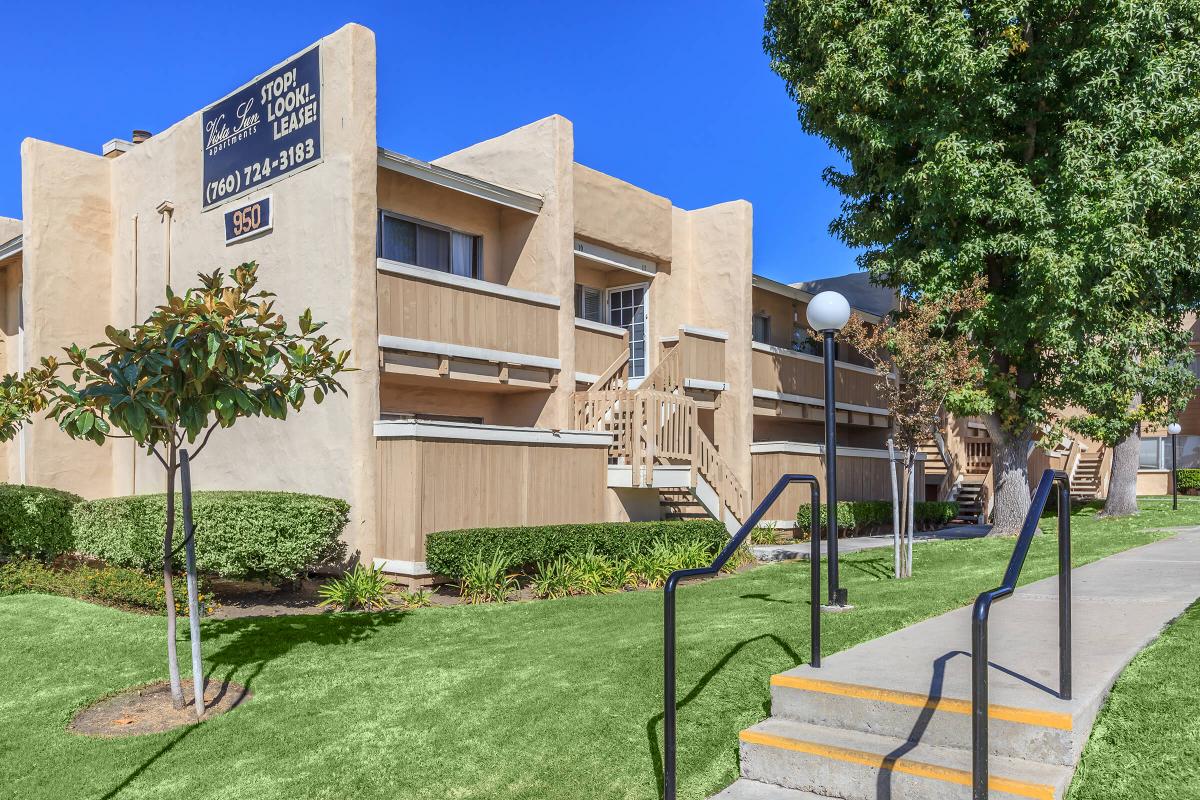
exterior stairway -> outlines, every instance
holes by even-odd
[[[655,488],[662,492],[672,490],[660,505],[666,512],[694,518],[697,507],[724,524],[732,535],[749,512],[749,493],[699,425],[697,403],[685,392],[680,345],[668,350],[635,390],[628,380],[628,351],[619,356],[588,390],[573,394],[575,428],[582,430],[596,430],[611,433],[614,439],[609,451],[609,486],[615,488]],[[681,503],[680,490],[690,496],[693,502]]]
[[[659,503],[664,519],[669,520],[683,520],[706,519],[711,517],[710,513],[690,489],[662,488],[659,493],[660,497]]]
[[[1102,484],[1102,468],[1104,461],[1104,452],[1102,448],[1099,452],[1089,452],[1080,454],[1071,483],[1071,494],[1073,499],[1080,500],[1093,500],[1099,495]]]
[[[819,670],[803,665],[771,677],[771,717],[740,733],[741,779],[716,796],[722,800],[811,800],[816,797],[849,800],[964,800],[971,797],[971,607],[965,607],[825,657]],[[1057,577],[1019,587],[991,616],[989,640],[989,787],[992,800],[1058,800],[1064,797],[1093,723],[1113,682],[1128,662],[1200,594],[1200,532],[1190,532],[1094,562],[1073,571],[1073,700],[1057,696]],[[1151,588],[1144,582],[1147,574],[1156,576]]]
[[[958,503],[958,513],[953,521],[958,524],[977,524],[983,511],[984,477],[976,474],[969,474],[963,480],[956,493],[951,499]]]

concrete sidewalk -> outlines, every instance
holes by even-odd
[[[825,658],[821,669],[802,666],[772,678],[772,717],[741,734],[742,779],[719,796],[728,799],[758,797],[799,798],[815,796],[865,800],[970,797],[971,609],[965,607]],[[1073,570],[1073,700],[1058,698],[1057,577],[1031,583],[993,607],[990,624],[990,757],[992,797],[1063,798],[1096,716],[1114,681],[1132,658],[1200,595],[1200,531],[1197,527],[1169,539],[1112,556]]]
[[[759,561],[770,562],[795,559],[806,560],[810,559],[810,545],[807,541],[794,543],[766,545],[750,545],[751,551]],[[956,525],[932,531],[918,532],[914,537],[914,545],[925,542],[978,538],[986,536],[991,529],[991,525]],[[839,555],[863,550],[893,547],[893,537],[891,533],[879,535],[841,537],[838,541]],[[827,555],[827,542],[822,538],[821,545],[822,558]]]

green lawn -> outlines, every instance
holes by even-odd
[[[1132,800],[1182,800],[1200,797],[1200,716],[1196,715],[1200,690],[1200,602],[1165,631],[1160,639],[1143,651],[1122,674],[1098,719],[1079,766],[1069,800],[1105,800],[1116,797]]]
[[[226,716],[177,732],[122,740],[87,739],[63,730],[74,710],[109,692],[165,677],[161,620],[60,598],[30,595],[0,598],[0,798],[75,798],[402,798],[579,798],[657,798],[661,727],[661,593],[639,592],[611,596],[384,614],[250,619],[205,622],[205,663],[215,677],[241,681],[254,692],[253,700]],[[680,591],[680,797],[703,798],[730,782],[737,774],[737,732],[768,713],[768,677],[806,659],[808,565],[785,563],[686,588]],[[915,548],[915,579],[890,580],[891,554],[887,549],[845,557],[842,574],[857,611],[824,618],[825,652],[839,650],[966,603],[998,582],[1012,547],[1011,539],[922,544]],[[1077,565],[1162,537],[1150,529],[1200,522],[1200,502],[1189,502],[1175,515],[1163,501],[1150,501],[1137,521],[1102,522],[1086,510],[1076,517],[1074,554]],[[1045,535],[1034,542],[1024,580],[1050,576],[1055,570],[1055,540]]]

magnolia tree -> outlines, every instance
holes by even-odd
[[[986,302],[981,285],[977,282],[944,298],[901,298],[899,308],[886,315],[881,324],[869,324],[854,313],[839,337],[873,363],[879,378],[876,388],[886,397],[892,420],[893,438],[903,453],[901,490],[895,529],[895,562],[896,578],[912,575],[911,554],[914,520],[916,454],[921,444],[938,436],[941,409],[945,406],[964,413],[977,413],[986,400],[976,387],[983,371],[957,322],[978,310]]]
[[[1129,308],[1130,298],[1147,297],[1146,309],[1171,308],[1170,291],[1185,305],[1200,292],[1200,28],[1200,0],[1113,0],[1104,3],[1027,0],[828,2],[824,0],[767,0],[765,50],[796,103],[803,129],[830,142],[843,162],[824,174],[845,200],[831,230],[851,246],[864,249],[859,263],[884,285],[936,297],[984,277],[987,302],[962,321],[981,364],[990,410],[983,416],[993,440],[996,531],[1018,531],[1030,505],[1028,461],[1035,440],[1073,398],[1069,373],[1084,360],[1114,309]]]
[[[324,323],[314,322],[308,309],[298,319],[298,332],[290,331],[283,317],[273,309],[273,293],[257,289],[257,265],[251,261],[230,271],[227,277],[219,271],[199,276],[200,286],[177,296],[168,288],[165,302],[142,324],[126,330],[106,327],[107,340],[86,348],[73,344],[65,348],[66,361],[49,356],[24,375],[7,375],[0,382],[0,440],[10,440],[33,414],[44,411],[68,436],[102,445],[111,439],[127,438],[156,458],[165,469],[167,506],[164,531],[162,572],[167,618],[167,647],[172,701],[178,709],[184,705],[176,648],[176,610],[173,583],[176,481],[184,449],[193,446],[189,458],[200,456],[216,429],[232,427],[239,418],[262,416],[280,420],[301,409],[310,393],[316,404],[343,389],[336,376],[347,369],[348,351],[334,352],[335,341],[319,333]],[[198,634],[193,605],[193,635],[195,710],[199,717],[204,710]]]

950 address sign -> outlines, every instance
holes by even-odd
[[[224,213],[225,241],[227,245],[268,232],[273,228],[273,213],[271,196],[267,196]]]

